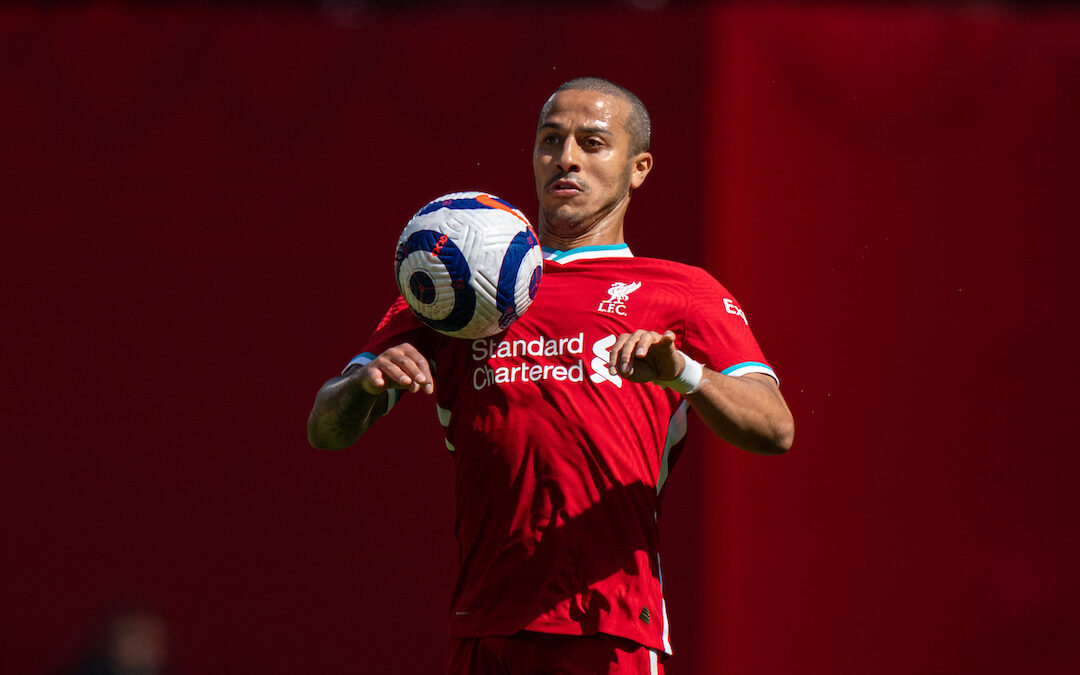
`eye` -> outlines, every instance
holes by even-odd
[[[596,137],[587,137],[582,143],[582,147],[586,149],[600,149],[604,145],[602,140]]]

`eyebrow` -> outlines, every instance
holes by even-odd
[[[613,133],[609,127],[582,127],[575,130],[581,132],[605,135],[612,135]],[[540,125],[539,130],[549,128],[560,131],[565,131],[568,129],[566,126],[552,122],[546,122]]]

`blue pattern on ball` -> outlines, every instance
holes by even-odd
[[[450,238],[443,234],[432,230],[418,230],[399,246],[395,256],[397,265],[414,252],[421,251],[435,254],[451,276],[451,285],[454,291],[454,305],[448,315],[440,320],[426,317],[413,310],[418,319],[437,330],[451,332],[458,331],[465,327],[472,319],[476,304],[475,292],[470,285],[471,273],[468,262],[462,253]],[[399,278],[399,290],[404,294],[406,290],[400,287]],[[424,301],[414,293],[413,296],[422,302]],[[413,280],[410,279],[410,293]]]
[[[522,262],[534,246],[538,243],[531,229],[527,228],[518,234],[511,240],[501,264],[497,287],[496,300],[496,306],[500,313],[499,325],[504,328],[518,318],[515,294],[517,279]],[[530,298],[533,291],[530,287]]]

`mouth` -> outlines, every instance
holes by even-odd
[[[565,197],[573,196],[579,193],[583,192],[583,186],[572,180],[564,177],[560,177],[548,182],[547,191],[554,196]]]

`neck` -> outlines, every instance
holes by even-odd
[[[539,234],[540,243],[547,248],[563,251],[581,247],[590,246],[612,245],[625,243],[620,226],[617,231],[595,228],[579,235],[562,235],[551,232],[541,224]]]
[[[625,240],[623,234],[623,220],[628,202],[627,198],[592,222],[575,223],[571,222],[549,222],[541,212],[537,227],[540,243],[547,248],[564,251],[586,246],[597,246],[623,244]]]

